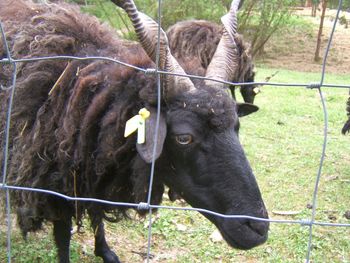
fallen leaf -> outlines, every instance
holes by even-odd
[[[289,216],[300,214],[302,211],[275,211],[277,210],[271,212],[276,215]]]
[[[176,227],[178,231],[186,231],[187,230],[187,226],[182,224],[176,224]]]
[[[325,179],[325,181],[330,181],[334,180],[338,178],[338,175],[330,175],[332,176],[327,176]]]
[[[214,243],[223,241],[223,238],[221,234],[218,230],[215,230],[210,236],[210,238]]]

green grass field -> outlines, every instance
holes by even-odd
[[[256,104],[261,108],[257,113],[241,119],[240,137],[255,173],[271,218],[278,219],[310,219],[312,210],[307,207],[311,202],[322,149],[324,120],[322,107],[318,91],[304,88],[266,86],[261,88],[262,92],[256,97]],[[309,228],[301,225],[272,223],[268,241],[263,245],[248,251],[241,251],[230,248],[224,241],[216,241],[210,237],[215,229],[204,217],[195,212],[186,212],[167,210],[160,210],[154,217],[151,253],[153,257],[151,262],[304,262],[306,257]],[[316,220],[326,222],[350,223],[343,215],[350,209],[350,138],[339,133],[346,118],[345,103],[348,97],[348,89],[323,88],[329,116],[327,150],[318,193]],[[118,224],[109,224],[106,231],[111,246],[118,254],[123,262],[143,262],[147,246],[147,218],[131,221],[124,221]],[[311,257],[312,262],[350,262],[350,228],[313,226],[313,247]],[[50,224],[43,232],[29,235],[28,243],[23,241],[15,226],[11,236],[13,262],[55,262],[54,244],[51,239]],[[85,234],[73,235],[71,262],[102,262],[93,255],[93,237],[86,221]],[[273,78],[273,82],[296,83],[309,83],[319,81],[321,74],[295,72],[284,70],[259,67],[257,80],[262,80],[277,70],[280,72]],[[5,218],[0,225],[0,262],[6,262],[6,229]],[[334,75],[326,75],[325,83],[350,84],[350,76]],[[289,216],[273,214],[277,211],[293,211],[295,215]],[[171,203],[165,199],[165,205],[187,206],[182,202]]]

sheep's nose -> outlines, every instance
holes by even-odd
[[[247,224],[253,231],[262,236],[265,236],[267,234],[269,227],[269,222],[253,220],[248,220]]]

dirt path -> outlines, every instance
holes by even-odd
[[[286,33],[284,38],[272,39],[266,48],[268,56],[258,60],[259,62],[271,67],[283,68],[307,72],[321,72],[322,62],[314,62],[313,60],[315,52],[318,29],[320,21],[320,12],[318,12],[316,18],[310,17],[311,11],[309,8],[303,8],[305,9],[294,11],[298,14],[310,21],[315,25],[310,33],[298,32],[297,30]],[[326,71],[328,72],[342,74],[350,74],[350,12],[342,12],[340,16],[346,18],[349,24],[348,29],[338,21],[327,61]],[[323,57],[333,25],[336,14],[336,10],[331,10],[327,9],[322,38],[321,53],[320,55]]]

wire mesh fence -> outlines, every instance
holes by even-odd
[[[201,76],[171,73],[154,68],[143,68],[123,62],[113,58],[93,56],[89,57],[63,56],[41,57],[24,58],[20,59],[12,57],[7,39],[5,34],[6,30],[0,23],[2,42],[6,51],[6,56],[0,60],[0,63],[12,66],[12,84],[8,87],[1,86],[1,91],[10,91],[11,93],[7,109],[6,125],[4,128],[4,152],[2,176],[2,183],[0,183],[0,189],[4,194],[6,208],[7,236],[7,256],[8,262],[11,262],[11,253],[12,249],[11,238],[12,216],[10,197],[10,191],[28,191],[48,194],[62,198],[69,201],[88,202],[92,202],[114,206],[122,206],[150,211],[149,212],[147,259],[149,262],[152,246],[152,209],[165,209],[195,211],[223,218],[242,219],[250,219],[258,221],[267,221],[272,223],[285,224],[295,224],[308,227],[308,232],[307,253],[305,256],[305,261],[310,262],[312,257],[313,231],[313,226],[332,227],[350,227],[350,223],[337,223],[320,221],[316,221],[317,201],[322,170],[326,156],[326,150],[328,139],[328,114],[325,99],[321,88],[350,88],[350,85],[328,84],[324,82],[326,71],[326,64],[342,5],[342,0],[339,0],[338,10],[334,22],[323,59],[320,81],[316,83],[294,83],[254,82],[254,84],[263,85],[267,85],[275,87],[290,87],[314,89],[318,90],[319,95],[322,107],[324,123],[322,149],[318,168],[315,179],[312,202],[311,206],[312,210],[310,218],[302,220],[293,220],[269,219],[261,218],[245,215],[227,215],[204,209],[192,207],[183,207],[151,204],[152,190],[152,184],[154,176],[155,158],[156,145],[154,145],[149,187],[148,192],[147,202],[137,203],[114,202],[95,198],[86,198],[69,196],[53,191],[43,189],[15,186],[7,183],[8,166],[10,143],[10,124],[16,85],[17,69],[17,65],[21,63],[27,63],[44,60],[101,60],[119,64],[149,74],[157,75],[158,101],[156,130],[157,132],[159,127],[161,92],[160,76],[166,74],[216,81],[221,83],[239,85],[243,86],[253,84],[251,83],[233,83]],[[162,8],[161,0],[158,0],[158,24],[161,25],[161,20]],[[158,138],[157,133],[154,138]],[[158,57],[156,65],[158,65]]]

